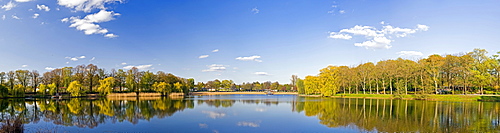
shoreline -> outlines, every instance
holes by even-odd
[[[500,102],[500,95],[400,95],[399,97],[389,94],[343,94],[341,95],[337,95],[326,97],[324,98],[352,98],[373,99],[394,99],[411,100],[415,100],[436,101],[459,101],[463,102],[472,101],[479,101],[496,102]],[[300,95],[298,96],[309,97],[322,97],[319,95]]]
[[[191,92],[191,95],[197,96],[198,95],[223,95],[240,94],[266,94],[266,92]],[[298,93],[296,92],[275,92],[272,94],[277,95],[298,95]]]

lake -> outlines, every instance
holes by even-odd
[[[377,99],[353,99],[301,97],[294,95],[214,95],[210,96],[197,96],[176,99],[167,98],[89,99],[65,99],[61,100],[45,99],[0,99],[0,107],[2,123],[15,116],[21,119],[25,123],[24,127],[27,132],[145,132],[218,132],[222,133],[231,132],[496,132],[500,131],[500,103],[492,102],[455,102]]]

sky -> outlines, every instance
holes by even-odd
[[[500,51],[500,7],[500,1],[496,0],[467,1],[463,0],[380,0],[376,1],[356,0],[237,0],[214,1],[210,0],[183,0],[179,1],[161,0],[0,0],[0,71],[4,72],[21,69],[37,70],[42,73],[58,68],[94,64],[109,71],[113,69],[128,69],[136,67],[143,71],[162,71],[186,78],[194,78],[198,83],[216,79],[229,79],[237,83],[250,82],[277,81],[281,83],[290,83],[291,74],[301,77],[318,74],[320,69],[333,65],[355,66],[362,63],[401,58],[416,60],[434,54],[453,54],[472,51],[475,47],[485,49],[491,54]]]

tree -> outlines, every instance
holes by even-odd
[[[301,78],[297,78],[297,84],[296,82],[297,86],[297,89],[299,94],[305,94],[305,91],[304,80],[300,79]]]
[[[44,84],[40,84],[39,87],[39,89],[37,91],[43,95],[46,95],[49,89],[49,87],[48,86]]]
[[[4,72],[0,72],[0,85],[3,85],[4,84],[6,79],[5,78],[6,73]]]
[[[33,89],[36,90],[38,86],[38,85],[40,82],[40,75],[38,71],[36,70],[32,70],[30,74],[31,79],[32,83]],[[37,91],[33,91],[35,92]]]
[[[297,90],[297,84],[298,76],[296,75],[292,75],[290,81],[291,79],[291,85],[292,89],[290,90]]]
[[[108,77],[102,80],[99,80],[100,86],[98,88],[98,92],[101,94],[99,95],[105,96],[111,93],[114,87],[114,82],[115,82],[113,77]]]
[[[0,84],[0,98],[4,98],[8,96],[9,92],[8,93],[8,88],[6,87],[2,84]]]
[[[47,86],[49,90],[49,94],[52,95],[54,95],[57,91],[57,87],[55,83],[51,83],[53,84],[48,84]]]
[[[161,93],[162,96],[168,96],[168,94],[172,92],[172,86],[170,84],[163,82],[156,82],[153,84],[153,88],[156,92]]]
[[[87,82],[89,89],[90,92],[94,91],[92,89],[95,84],[96,80],[97,82],[96,78],[98,67],[92,64],[90,64],[85,67],[85,78]]]
[[[82,90],[80,88],[83,86],[77,81],[72,81],[68,87],[67,90],[71,95],[72,96],[76,97],[83,96],[84,94]]]

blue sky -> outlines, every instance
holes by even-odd
[[[500,24],[500,1],[494,0],[473,1],[451,0],[387,0],[375,1],[353,0],[340,1],[318,0],[242,0],[220,1],[200,0],[194,1],[186,0],[178,1],[156,0],[0,0],[0,72],[21,69],[37,70],[43,72],[56,68],[92,63],[107,70],[116,69],[128,69],[134,66],[144,70],[169,72],[179,76],[203,82],[216,79],[232,79],[237,83],[259,81],[277,81],[288,84],[292,73],[302,78],[308,75],[316,75],[320,69],[330,65],[341,65],[354,66],[362,63],[399,58],[418,59],[433,54],[452,54],[471,51],[475,48],[487,49],[491,54],[500,51]]]

